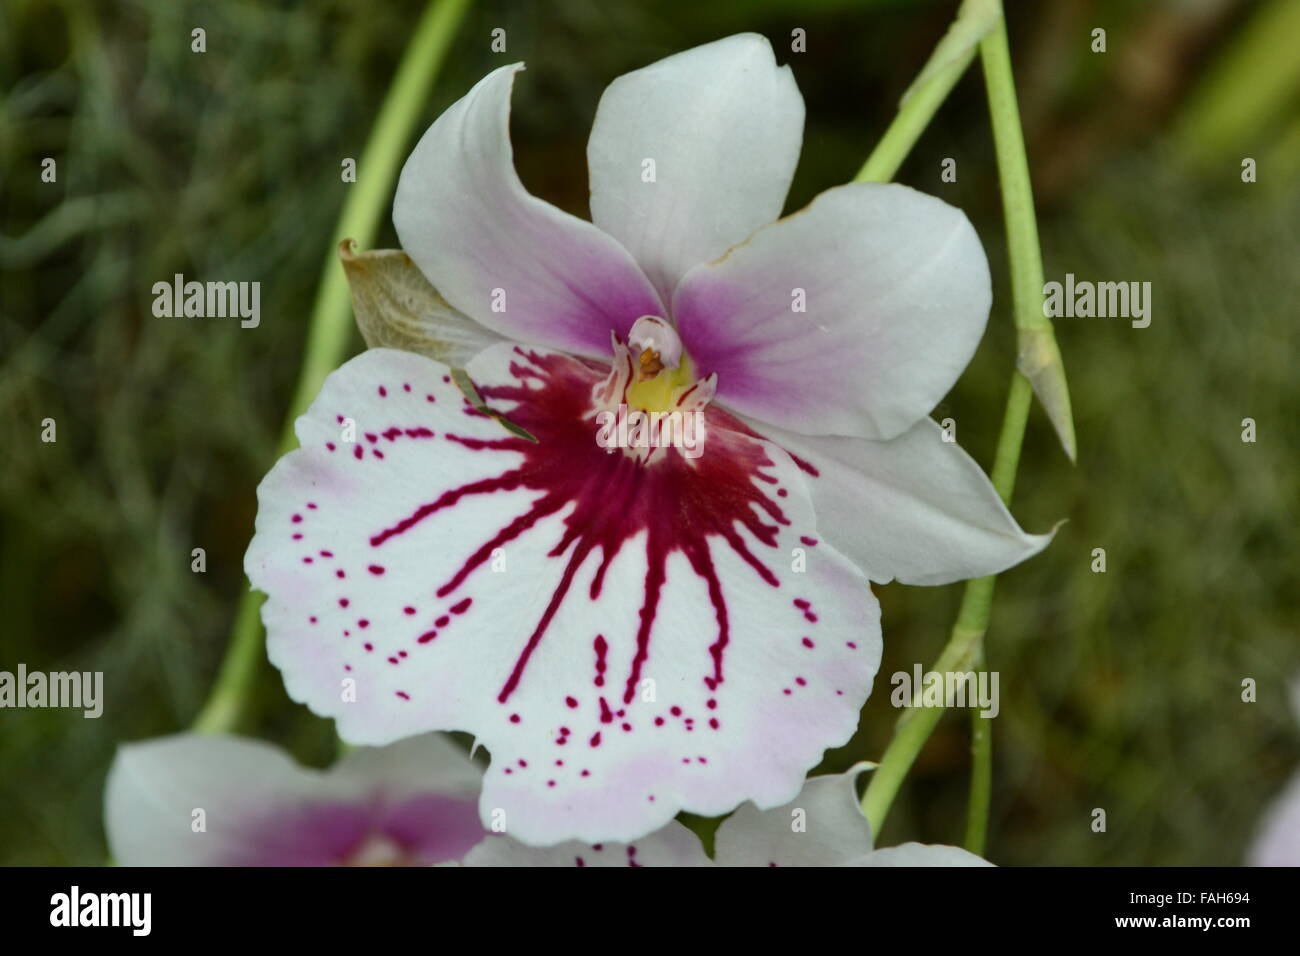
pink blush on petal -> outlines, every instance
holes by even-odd
[[[221,863],[228,866],[314,866],[373,865],[426,866],[459,859],[485,836],[474,801],[437,794],[415,795],[389,807],[377,799],[369,801],[320,803],[272,810],[248,826],[245,847]]]

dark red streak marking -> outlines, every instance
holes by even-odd
[[[521,650],[497,698],[504,703],[519,686],[527,666],[587,559],[598,549],[601,557],[589,591],[592,599],[599,598],[606,571],[626,543],[644,532],[647,568],[633,655],[622,699],[630,704],[647,661],[671,554],[681,552],[706,585],[719,631],[710,647],[713,672],[704,679],[713,688],[723,681],[723,658],[730,639],[726,598],[710,551],[712,541],[721,541],[771,587],[781,585],[773,571],[754,554],[741,528],[766,547],[776,549],[780,527],[790,523],[770,492],[773,476],[760,470],[774,466],[750,429],[719,408],[707,408],[709,428],[704,455],[691,461],[675,454],[657,456],[650,466],[624,453],[607,454],[596,442],[591,390],[608,372],[604,365],[557,355],[538,355],[520,347],[511,374],[540,384],[479,387],[485,401],[515,403],[507,417],[539,439],[536,443],[513,436],[480,440],[444,433],[442,438],[474,451],[509,451],[523,458],[502,474],[453,488],[369,539],[374,548],[471,496],[525,490],[541,494],[472,553],[436,594],[444,598],[456,590],[500,548],[556,513],[570,508],[550,557],[567,559],[552,597]],[[608,647],[603,637],[597,637],[597,685],[602,685]],[[794,461],[810,475],[818,473],[808,462]]]

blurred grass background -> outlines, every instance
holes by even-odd
[[[1079,467],[1066,463],[1039,411],[1034,412],[1013,509],[1033,531],[1068,518],[1048,552],[1000,579],[988,641],[989,665],[1002,674],[989,857],[1000,864],[1237,864],[1264,806],[1300,761],[1284,684],[1299,671],[1295,326],[1300,309],[1300,86],[1293,0],[1009,1],[1007,12],[1040,213],[1047,277],[1152,282],[1152,326],[1133,330],[1125,319],[1058,319],[1079,433]],[[339,181],[340,159],[359,156],[422,3],[318,3],[5,0],[0,26],[0,670],[104,670],[106,707],[99,721],[71,711],[0,711],[0,863],[98,863],[106,855],[99,814],[102,780],[118,741],[175,732],[193,720],[217,667],[243,581],[242,554],[253,527],[256,484],[269,466],[297,367],[321,260],[348,185]],[[513,126],[520,174],[536,194],[586,215],[585,138],[602,88],[618,74],[738,30],[763,31],[793,68],[808,106],[806,141],[788,209],[854,175],[956,8],[949,0],[784,0],[497,3],[476,4],[450,53],[421,128],[493,66],[524,58],[530,67],[516,90]],[[978,68],[963,80],[898,176],[967,210],[985,242],[997,282],[991,327],[978,357],[935,416],[956,418],[960,442],[988,467],[1013,359],[998,190]],[[859,736],[825,765],[878,756],[892,729],[888,674],[935,657],[953,619],[960,587],[921,589],[882,588],[887,654]],[[964,821],[969,722],[964,712],[944,719],[898,799],[881,841],[959,842]],[[262,324],[153,318],[151,285],[178,272],[190,278],[262,281]],[[289,702],[267,664],[251,731],[282,743],[310,763],[330,760],[332,728]],[[807,30],[807,53],[787,54],[793,28]],[[1240,702],[1242,678],[1258,680],[1259,703]],[[492,28],[507,29],[508,54],[488,49]],[[1240,161],[1257,159],[1259,182],[1241,183]],[[958,182],[939,181],[942,158],[957,159]],[[57,444],[38,440],[43,418],[57,420]],[[207,30],[207,53],[190,52],[190,30]],[[193,547],[207,549],[207,573],[190,572]],[[1256,444],[1239,440],[1244,417],[1259,423]],[[57,160],[57,183],[39,181],[44,157]],[[1107,809],[1108,832],[1090,831],[1094,807]],[[1107,549],[1107,573],[1089,571],[1095,547]],[[1107,53],[1090,52],[1095,27],[1107,29]],[[386,219],[379,245],[397,243]]]

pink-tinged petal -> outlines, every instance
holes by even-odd
[[[423,793],[383,803],[372,812],[370,830],[367,840],[380,861],[391,865],[422,866],[459,861],[482,839],[484,832],[478,818],[476,797],[453,797],[438,793]],[[363,863],[367,844],[354,850],[348,859],[354,866]],[[391,854],[387,860],[383,854]]]
[[[590,844],[572,841],[549,847],[528,846],[506,836],[490,836],[465,857],[463,865],[471,867],[707,867],[712,865],[696,836],[678,821],[670,821],[665,827],[631,844],[611,843]]]
[[[110,770],[106,787],[105,820],[110,852],[120,865],[212,865],[261,850],[249,828],[268,806],[302,806],[314,796],[321,775],[298,767],[286,754],[269,744],[230,737],[209,737],[185,734],[121,746]],[[193,832],[196,809],[206,814],[206,832]]]
[[[501,345],[483,352],[467,369],[487,402],[539,440],[519,439],[462,400],[444,366],[419,356],[383,350],[367,351],[332,375],[296,431],[303,448],[283,458],[260,486],[257,531],[245,563],[254,586],[270,595],[263,609],[269,652],[293,698],[336,720],[340,735],[354,743],[381,743],[430,729],[468,730],[493,754],[480,805],[485,825],[505,817],[506,833],[530,844],[635,840],[684,810],[721,815],[748,798],[766,807],[789,801],[824,750],[850,737],[880,659],[879,611],[862,573],[818,536],[803,472],[787,455],[717,408],[707,410],[707,437],[698,458],[659,448],[651,463],[599,444],[592,400],[608,369],[554,353]],[[357,421],[357,445],[339,445],[340,422]]]
[[[716,835],[714,860],[721,866],[832,866],[843,865],[870,852],[872,841],[870,826],[860,809],[854,784],[863,767],[857,766],[844,773],[810,778],[793,801],[773,809],[761,810],[752,804],[745,804],[720,825]]]
[[[449,109],[426,131],[402,170],[394,206],[394,222],[404,249],[447,302],[484,326],[509,338],[596,356],[606,355],[611,330],[623,336],[641,314],[664,315],[662,302],[627,250],[598,228],[528,194],[514,169],[508,126],[512,82],[522,63],[496,69]]]
[[[951,387],[972,356],[984,330],[991,300],[990,271],[978,237],[963,213],[940,200],[900,185],[852,184],[825,191],[808,208],[762,229],[719,261],[696,267],[683,279],[674,296],[673,311],[681,337],[700,374],[718,373],[718,400],[737,412],[798,432],[886,439],[899,435],[932,410]]]
[[[889,442],[843,437],[812,437],[755,423],[763,433],[816,472],[809,482],[819,523],[827,539],[879,584],[895,580],[912,585],[937,585],[998,573],[1038,553],[1050,543],[1054,533],[1030,534],[1021,529],[978,464],[957,444],[944,441],[942,429],[928,417]]]
[[[471,782],[479,775],[463,754],[457,766],[444,749],[451,745],[431,737],[402,742],[386,754],[360,749],[328,773],[299,767],[286,754],[265,743],[232,737],[183,734],[122,747],[111,769],[106,789],[105,820],[111,852],[119,865],[204,866],[328,866],[355,863],[397,863],[420,866],[460,858],[483,837]]]
[[[859,867],[990,867],[994,864],[961,848],[945,845],[928,845],[912,842],[893,847],[880,849],[844,865]]]
[[[592,220],[630,249],[667,302],[679,280],[690,268],[717,257],[780,215],[800,151],[805,107],[789,67],[778,67],[767,39],[753,33],[736,35],[680,53],[616,79],[601,97],[588,146]]]
[[[458,747],[440,734],[422,734],[382,747],[361,747],[350,750],[330,772],[330,777],[367,795],[368,824],[367,845],[350,848],[347,858],[352,862],[364,862],[364,853],[371,852],[379,862],[399,862],[405,865],[424,865],[459,860],[485,836],[478,818],[477,803],[482,781],[482,770]],[[392,854],[393,861],[383,860],[384,853]]]

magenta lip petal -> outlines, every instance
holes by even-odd
[[[499,808],[508,814],[511,835],[538,844],[576,838],[625,842],[660,825],[685,806],[697,812],[726,813],[744,799],[787,799],[805,769],[851,734],[878,660],[878,609],[859,571],[819,539],[806,484],[811,473],[716,405],[703,408],[707,426],[698,457],[661,447],[648,457],[598,443],[595,404],[605,392],[610,366],[525,346],[498,345],[477,357],[468,370],[485,400],[538,440],[517,437],[458,397],[438,364],[407,353],[371,350],[336,372],[298,429],[304,448],[284,459],[260,489],[259,529],[246,564],[256,585],[267,592],[268,650],[294,698],[339,721],[340,735],[354,743],[381,743],[433,729],[467,730],[493,755],[480,800],[480,819]],[[361,457],[328,450],[339,416],[364,421]],[[356,682],[357,702],[340,702],[340,682]],[[299,557],[324,550],[335,557],[304,566]],[[786,759],[766,760],[777,737]],[[409,437],[419,427],[433,437]]]

